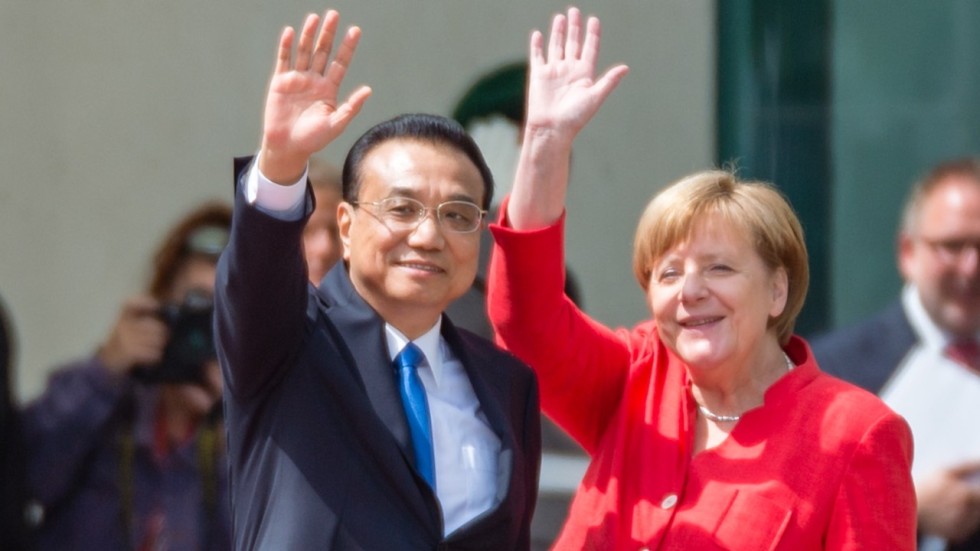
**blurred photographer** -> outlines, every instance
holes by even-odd
[[[225,452],[220,416],[221,376],[215,357],[211,326],[216,261],[228,238],[232,212],[227,205],[211,203],[186,215],[167,235],[155,255],[147,293],[125,299],[111,332],[95,354],[58,369],[51,377],[44,394],[23,410],[24,432],[30,456],[30,480],[36,502],[38,549],[146,550],[183,549],[219,550],[230,549]]]

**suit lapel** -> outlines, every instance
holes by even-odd
[[[484,357],[481,356],[476,348],[467,345],[448,317],[444,315],[442,323],[442,335],[464,367],[476,395],[479,400],[482,410],[491,426],[502,440],[511,437],[506,410],[506,405],[510,402],[508,388],[509,378]]]
[[[394,437],[408,465],[414,464],[410,435],[395,377],[391,367],[384,332],[384,322],[354,289],[345,268],[341,263],[334,267],[325,277],[318,290],[319,297],[325,302],[327,314],[349,349],[373,409]],[[512,484],[515,441],[516,436],[510,424],[508,412],[513,402],[510,393],[510,380],[505,371],[498,369],[458,332],[447,317],[443,316],[442,335],[464,367],[487,421],[501,441],[501,452],[498,458],[498,481],[497,490],[501,505],[472,521],[476,523],[497,515],[505,504]]]
[[[326,276],[318,290],[318,294],[327,304],[327,313],[349,349],[373,409],[394,437],[406,458],[411,463],[411,439],[400,396],[390,362],[384,332],[384,322],[377,314],[356,292],[342,263],[338,263]]]
[[[899,366],[904,364],[911,349],[917,345],[920,339],[911,324],[900,301],[896,301],[884,311],[879,319],[881,325],[874,333],[874,338],[867,355],[866,365],[862,366],[865,371],[864,377],[868,379],[867,388],[876,394],[880,394],[881,390],[885,387],[898,371]]]

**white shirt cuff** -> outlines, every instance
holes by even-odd
[[[306,184],[308,176],[308,165],[299,181],[289,185],[280,185],[272,182],[262,174],[258,167],[259,154],[257,154],[246,178],[246,198],[249,204],[253,205],[261,211],[269,215],[282,220],[297,220],[303,217],[306,192]]]

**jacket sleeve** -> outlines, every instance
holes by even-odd
[[[492,226],[495,241],[488,281],[488,311],[500,344],[532,367],[539,377],[543,410],[589,452],[594,452],[606,427],[621,399],[630,364],[630,353],[627,341],[582,313],[564,293],[563,218],[553,226],[539,230],[520,232],[508,229],[505,217],[500,224]],[[506,214],[506,202],[500,209]]]
[[[857,446],[844,473],[831,516],[824,550],[870,549],[911,550],[916,549],[916,499],[911,475],[912,449],[912,435],[907,423],[895,413],[888,412],[872,423]]]
[[[96,448],[105,444],[112,420],[129,392],[132,383],[129,378],[112,373],[94,356],[58,369],[53,373],[43,394],[24,408],[21,414],[24,441],[28,454],[28,474],[33,495],[47,507],[56,503],[72,489],[87,461]]]
[[[230,240],[219,261],[215,292],[215,328],[216,346],[223,373],[226,390],[239,399],[251,397],[277,380],[282,375],[308,333],[305,328],[310,292],[302,246],[302,232],[313,205],[311,195],[308,191],[304,216],[296,221],[281,220],[262,212],[247,201],[244,194],[245,181],[250,165],[240,165]]]

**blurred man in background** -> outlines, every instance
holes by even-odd
[[[342,252],[337,217],[337,208],[341,200],[341,175],[339,169],[328,162],[311,157],[308,175],[315,200],[315,208],[307,222],[303,235],[304,249],[309,271],[309,279],[314,285],[318,285],[325,275],[341,257]]]
[[[901,297],[881,312],[866,321],[813,340],[812,349],[822,369],[877,393],[910,423],[916,441],[913,468],[919,511],[920,550],[980,550],[980,436],[975,421],[980,415],[980,203],[980,163],[975,159],[957,159],[937,165],[914,187],[907,202],[898,239],[898,264],[905,283]]]

